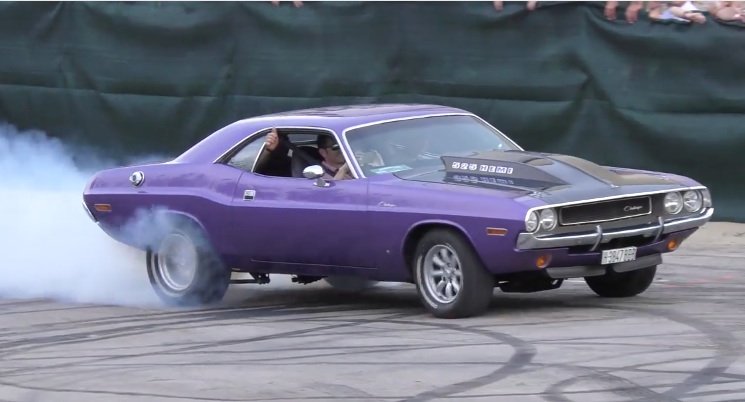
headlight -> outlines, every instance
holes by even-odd
[[[708,189],[703,189],[702,191],[701,189],[703,207],[707,208],[712,206],[712,199],[710,193]]]
[[[556,215],[553,209],[549,208],[541,211],[539,218],[540,223],[541,227],[545,230],[550,230],[554,229],[557,223]]]
[[[539,219],[538,214],[534,211],[532,211],[528,216],[526,219],[525,224],[526,230],[529,232],[533,232],[538,229]]]
[[[695,212],[701,209],[703,203],[701,194],[697,191],[690,190],[685,192],[683,196],[683,202],[686,212]]]
[[[682,210],[683,206],[683,200],[681,196],[678,192],[669,192],[664,198],[664,207],[667,213],[672,214],[678,214]]]

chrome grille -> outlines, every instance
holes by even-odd
[[[637,197],[605,201],[587,204],[575,205],[563,207],[559,209],[559,223],[562,225],[577,225],[610,221],[652,214],[652,200],[650,196],[643,197]]]

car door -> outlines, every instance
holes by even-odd
[[[314,185],[315,181],[302,178],[270,177],[245,172],[239,180],[233,202],[233,229],[243,234],[235,237],[245,243],[237,246],[252,250],[251,263],[270,266],[275,270],[295,271],[301,268],[309,270],[328,268],[372,268],[372,261],[365,256],[367,230],[369,226],[366,216],[367,183],[363,180],[342,180],[330,182],[328,188]]]
[[[329,187],[315,186],[315,180],[300,178],[272,176],[254,173],[251,169],[242,174],[238,181],[232,203],[231,216],[233,224],[230,230],[235,233],[233,248],[237,254],[244,256],[244,267],[268,269],[274,272],[336,268],[341,269],[372,268],[372,260],[366,257],[366,233],[368,226],[366,211],[367,185],[366,180],[349,180],[329,181]],[[303,129],[301,134],[289,134],[290,141],[313,142],[318,134],[330,135],[329,132],[312,129]],[[260,142],[256,141],[245,146],[254,149],[236,154],[254,158],[260,152]],[[297,132],[298,128],[277,127],[280,133]]]

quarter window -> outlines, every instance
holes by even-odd
[[[247,144],[228,160],[227,165],[231,166],[246,172],[251,172],[252,168],[265,141],[268,134],[264,134],[254,139]]]

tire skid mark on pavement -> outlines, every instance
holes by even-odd
[[[17,353],[26,352],[42,347],[112,339],[122,337],[152,333],[165,327],[194,323],[199,323],[206,315],[213,316],[213,311],[196,311],[168,317],[174,319],[187,317],[179,321],[163,321],[162,314],[157,317],[138,316],[146,319],[134,321],[138,324],[95,330],[90,328],[85,331],[61,335],[42,335],[51,332],[47,327],[41,336],[10,341],[0,342],[0,350],[4,350],[0,355],[0,359]],[[82,320],[63,323],[63,328],[52,328],[56,330],[63,330],[67,328],[74,328],[87,327],[92,324],[92,320]],[[36,330],[18,332],[16,336],[40,335]],[[269,309],[275,311],[275,306],[255,308],[252,312],[259,313],[263,310]],[[122,324],[133,323],[132,320],[123,319],[116,322]],[[104,322],[99,325],[111,326],[112,322]],[[19,349],[8,350],[17,346]],[[139,321],[147,321],[140,324]]]
[[[304,291],[298,292],[294,290],[288,292],[284,289],[279,289],[273,295],[261,295],[271,302],[258,304],[256,300],[240,301],[249,305],[230,306],[220,305],[210,307],[188,308],[139,309],[140,313],[112,316],[52,323],[39,324],[27,326],[25,331],[18,332],[19,335],[35,334],[53,329],[77,329],[83,326],[102,325],[128,324],[136,321],[153,322],[159,322],[164,319],[177,318],[185,316],[190,317],[196,314],[203,314],[216,313],[221,315],[236,313],[236,319],[245,319],[244,312],[252,310],[260,314],[264,311],[269,312],[263,316],[271,319],[280,307],[283,313],[290,315],[297,312],[291,310],[301,309],[298,314],[306,313],[309,307],[320,309],[325,308],[331,313],[345,313],[359,314],[357,310],[349,307],[359,303],[346,299],[342,304],[330,305],[327,301],[332,300],[338,301],[338,293],[326,292],[322,289],[309,300],[303,298],[308,296],[300,294]],[[98,305],[94,306],[84,306],[80,308],[71,308],[71,310],[86,308],[120,308],[117,306]],[[382,308],[401,310],[400,306],[390,303],[387,299],[388,305]],[[376,306],[367,303],[364,307],[371,312],[376,311]],[[299,296],[291,302],[287,302],[288,296]],[[52,304],[52,300],[44,300],[43,303]],[[51,309],[42,309],[37,312],[47,312]],[[128,310],[134,309],[129,307],[122,307]],[[414,303],[410,303],[414,307],[419,307]],[[318,310],[318,314],[325,311]],[[13,333],[5,333],[9,335]]]
[[[489,324],[468,326],[458,323],[415,321],[427,319],[413,294],[387,293],[357,296],[340,303],[324,292],[313,297],[283,290],[271,300],[284,300],[284,304],[246,307],[222,307],[194,310],[146,311],[141,314],[84,320],[29,326],[19,333],[35,337],[41,332],[39,340],[29,339],[25,346],[17,340],[9,341],[14,348],[6,357],[57,345],[80,344],[115,338],[115,332],[131,331],[120,336],[127,337],[180,329],[190,324],[229,325],[276,324],[294,322],[320,325],[319,327],[222,342],[180,342],[169,345],[157,344],[165,350],[114,356],[84,356],[85,360],[36,368],[21,368],[9,371],[9,375],[40,374],[42,381],[29,381],[30,385],[14,384],[0,368],[0,385],[35,391],[154,397],[211,401],[212,398],[115,391],[68,389],[60,387],[43,387],[43,377],[61,369],[67,372],[106,372],[101,368],[131,370],[154,365],[141,363],[123,363],[122,359],[159,355],[173,355],[206,352],[248,355],[249,359],[241,362],[214,362],[216,366],[251,363],[269,365],[265,358],[257,359],[248,352],[213,349],[267,340],[296,338],[303,344],[295,349],[305,351],[313,348],[307,340],[333,330],[333,335],[374,333],[380,329],[359,328],[369,324],[386,323],[401,325],[402,331],[426,327],[481,336],[494,340],[466,345],[502,345],[512,347],[514,353],[494,359],[496,369],[484,375],[436,388],[411,396],[377,397],[358,389],[338,384],[324,384],[316,390],[323,393],[336,392],[345,396],[327,396],[248,398],[218,398],[225,401],[338,400],[395,400],[416,402],[437,399],[459,400],[506,396],[540,396],[551,402],[570,402],[569,395],[599,395],[611,393],[632,398],[636,400],[670,402],[702,395],[733,396],[743,391],[703,391],[700,387],[718,384],[737,384],[745,381],[745,376],[726,372],[744,353],[735,335],[691,314],[662,310],[683,302],[707,303],[713,288],[680,294],[655,281],[661,296],[656,300],[649,298],[626,299],[620,302],[577,294],[575,290],[560,290],[552,295],[535,294],[528,298],[501,297],[505,305],[489,310]],[[714,356],[691,359],[676,359],[663,362],[668,364],[691,360],[710,361],[702,370],[654,370],[644,368],[661,363],[636,364],[620,367],[589,367],[577,362],[569,364],[535,362],[536,345],[554,346],[562,342],[549,339],[529,342],[492,329],[546,325],[580,326],[585,322],[596,324],[608,319],[625,318],[618,311],[663,318],[690,328],[712,340],[713,346],[697,347],[670,345],[674,351],[698,349],[719,350]],[[571,378],[558,381],[542,391],[534,388],[525,393],[456,395],[498,382],[514,375],[555,367],[577,374]],[[278,364],[320,364],[293,360],[338,357],[341,353],[353,356],[375,353],[426,350],[442,346],[426,346],[412,342],[411,346],[401,345],[363,346],[358,351],[349,346],[327,348],[328,352],[284,358]],[[623,372],[687,375],[684,381],[668,381],[645,387],[620,376]],[[88,328],[89,338],[73,333],[66,340],[47,333],[98,325],[99,329]],[[562,311],[587,315],[588,319],[545,318]],[[653,336],[650,345],[631,345],[651,348],[661,344],[655,339],[686,335],[676,332]],[[581,381],[598,386],[596,390],[565,390]],[[718,286],[741,277],[735,273],[717,276],[721,279],[711,283]],[[667,265],[692,268],[682,276],[696,276],[699,266],[676,263]],[[403,364],[407,363],[345,361],[326,364]],[[585,341],[597,346],[597,338],[569,338],[578,345]],[[449,364],[489,366],[487,362],[453,361]],[[545,317],[538,321],[522,322],[524,313]],[[259,352],[288,351],[294,348],[262,348]],[[320,314],[339,314],[343,317],[324,317]],[[124,324],[119,329],[99,327]],[[184,363],[166,363],[162,366],[176,366]],[[626,344],[613,342],[610,347]],[[0,343],[0,350],[6,350],[5,344]],[[256,304],[257,300],[240,301]],[[591,355],[590,362],[600,357]],[[602,311],[614,313],[603,316]],[[666,389],[659,393],[653,389]]]
[[[199,400],[211,401],[218,399],[187,396],[182,397],[163,394],[94,390],[69,389],[57,387],[45,387],[16,383],[5,380],[9,376],[37,372],[41,370],[58,369],[68,369],[78,366],[130,358],[158,355],[158,351],[116,356],[109,356],[77,362],[46,366],[42,368],[26,368],[8,371],[0,373],[0,386],[12,387],[32,391],[96,394],[107,395],[159,397],[164,398]],[[268,340],[284,338],[290,336],[304,334],[308,335],[317,332],[357,326],[379,322],[380,320],[410,317],[411,313],[398,313],[378,318],[345,320],[339,319],[335,323],[307,329],[293,330],[267,335],[251,337],[246,339],[204,343],[188,346],[178,347],[164,353],[169,353],[202,350],[212,348],[257,342]],[[300,321],[312,323],[328,321],[330,319],[298,318],[293,321]],[[221,398],[218,400],[239,401],[244,399],[230,399]],[[356,390],[357,396],[364,391]],[[314,313],[306,310],[305,314]],[[298,313],[294,308],[292,314]],[[379,399],[377,397],[370,395],[371,398]],[[100,340],[95,338],[90,340]]]
[[[743,355],[742,347],[737,339],[729,332],[719,328],[707,321],[684,314],[652,308],[644,308],[614,305],[576,305],[590,309],[594,308],[629,311],[661,317],[681,324],[694,329],[708,337],[716,345],[712,348],[720,351],[715,356],[695,359],[696,360],[710,360],[709,364],[702,369],[694,372],[680,371],[654,370],[655,374],[689,374],[685,380],[672,384],[669,390],[659,393],[651,389],[610,373],[633,370],[633,368],[659,364],[658,362],[621,367],[603,368],[604,371],[580,365],[572,365],[556,364],[548,366],[587,371],[591,371],[591,374],[574,377],[557,382],[544,391],[544,399],[553,402],[566,402],[571,400],[562,396],[564,389],[584,379],[616,384],[622,387],[597,391],[614,393],[624,396],[630,396],[651,402],[678,402],[692,391],[702,386],[711,385],[715,378],[731,378],[739,380],[745,380],[745,375],[728,374],[724,372]],[[556,344],[552,340],[547,343]],[[732,355],[730,351],[738,351]]]
[[[591,371],[591,374],[583,374],[560,381],[548,387],[542,395],[543,399],[552,402],[571,402],[571,399],[567,398],[564,394],[571,394],[571,392],[566,392],[565,388],[585,380],[591,381],[595,384],[600,383],[612,384],[612,388],[594,390],[592,393],[611,393],[626,397],[630,397],[647,402],[682,402],[678,399],[671,398],[624,378],[606,372],[602,372],[583,366],[564,366],[567,370],[585,372]]]
[[[686,314],[673,311],[664,311],[653,308],[643,308],[623,306],[614,306],[608,308],[631,311],[651,315],[670,320],[695,329],[711,340],[716,346],[719,352],[709,359],[710,361],[705,367],[698,371],[694,372],[679,384],[666,391],[665,395],[680,398],[694,390],[706,385],[724,373],[744,355],[742,343],[732,333],[721,328],[709,321]]]
[[[85,305],[70,307],[44,308],[28,310],[23,310],[17,309],[16,304],[11,304],[9,309],[3,308],[8,305],[0,303],[0,310],[3,316],[18,315],[27,314],[44,313],[51,312],[55,313],[59,312],[76,311],[84,310],[99,309],[106,306],[96,305]],[[47,305],[50,303],[47,301]]]
[[[465,391],[469,389],[501,380],[530,361],[535,353],[535,348],[509,335],[485,330],[464,328],[456,325],[447,324],[400,321],[400,318],[408,317],[412,314],[402,313],[388,317],[365,319],[356,318],[344,319],[324,318],[312,319],[298,319],[307,322],[335,322],[337,323],[304,330],[298,330],[240,340],[229,341],[181,347],[160,353],[156,352],[122,356],[107,356],[97,359],[44,367],[45,370],[57,368],[70,368],[76,366],[139,356],[191,352],[199,350],[279,338],[286,338],[290,336],[301,336],[328,330],[359,326],[374,323],[385,323],[398,324],[406,326],[425,326],[485,336],[512,346],[517,351],[504,365],[488,375],[464,382],[447,386],[440,390],[430,391],[414,397],[405,399],[407,401],[425,401]],[[0,385],[13,386],[33,390],[45,390],[57,392],[75,392],[74,390],[50,389],[15,384],[0,380]],[[33,369],[20,370],[3,373],[3,377],[15,374],[22,374]]]
[[[98,330],[88,330],[71,334],[41,336],[37,338],[26,338],[19,340],[0,342],[0,350],[18,346],[30,345],[34,348],[64,343],[76,343],[80,341],[108,339],[115,337],[106,335],[115,335],[127,330],[138,331],[134,333],[122,334],[122,336],[128,336],[153,332],[164,327],[194,323],[200,323],[211,318],[222,321],[237,319],[244,320],[248,319],[269,318],[273,322],[297,321],[295,318],[275,319],[279,316],[288,315],[307,315],[312,307],[312,314],[331,313],[342,313],[349,310],[339,306],[332,306],[321,304],[310,306],[306,304],[303,311],[298,311],[296,305],[286,309],[287,305],[274,305],[255,307],[216,308],[210,309],[181,311],[177,313],[158,313],[151,315],[146,314],[129,316],[115,320],[83,320],[69,321],[55,325],[36,325],[25,331],[20,331],[12,335],[21,337],[34,336],[41,334],[69,329],[77,329],[94,325],[107,326],[122,324],[139,323],[135,325],[128,325]],[[369,310],[369,315],[380,314],[374,310]],[[173,319],[178,321],[164,321],[164,319]],[[7,355],[0,352],[0,357]],[[15,350],[10,353],[16,353],[20,350]],[[252,314],[246,318],[246,313]],[[7,337],[12,334],[3,334]]]
[[[659,286],[663,287],[672,288],[694,287],[696,286],[708,284],[715,284],[726,283],[737,277],[733,274],[728,274],[709,278],[703,278],[693,279],[682,281],[674,281],[674,283],[667,283]]]
[[[686,379],[674,385],[668,390],[661,394],[668,399],[652,399],[656,401],[676,401],[702,386],[710,385],[717,378],[740,378],[745,379],[745,375],[727,374],[726,370],[743,356],[743,346],[732,333],[722,329],[710,322],[690,315],[672,311],[665,311],[652,307],[638,307],[623,305],[595,304],[597,305],[574,305],[583,306],[589,309],[595,308],[626,311],[656,316],[681,324],[694,329],[708,338],[714,343],[713,349],[720,351],[712,357],[700,358],[700,360],[709,360],[708,364],[700,370],[692,372],[688,371],[681,372],[689,375]],[[623,371],[629,368],[650,365],[660,364],[658,363],[643,364],[617,368],[608,368],[612,371]],[[675,374],[675,371],[655,370],[656,374]],[[565,387],[575,382],[566,380],[561,382]],[[551,393],[558,393],[562,387],[554,387]],[[564,401],[554,396],[551,401]]]
[[[398,320],[379,320],[376,322],[386,322],[417,326],[426,326],[485,336],[500,341],[513,347],[516,351],[504,365],[489,374],[458,383],[448,385],[407,398],[402,398],[400,402],[415,402],[428,401],[436,399],[452,398],[454,394],[459,394],[503,380],[513,374],[522,374],[528,371],[527,368],[541,369],[558,367],[580,373],[578,377],[565,380],[551,386],[545,391],[541,393],[521,394],[525,395],[542,395],[546,400],[560,402],[571,401],[559,395],[563,393],[569,394],[580,393],[611,393],[638,398],[642,398],[646,402],[680,402],[680,400],[665,395],[627,379],[594,368],[577,365],[542,363],[531,362],[536,353],[535,346],[510,335],[474,327],[464,327],[452,324],[427,323],[419,322],[395,322]],[[610,383],[616,387],[612,388],[589,391],[564,392],[561,388],[577,382],[583,379],[592,380],[602,383]],[[348,364],[370,364],[359,362],[351,362]],[[459,362],[454,364],[472,364],[467,362]],[[499,393],[492,396],[505,396]],[[612,367],[606,370],[614,370]],[[537,344],[542,342],[532,342]]]
[[[398,402],[422,402],[447,397],[500,381],[521,371],[519,370],[530,363],[536,354],[536,347],[525,341],[505,333],[496,332],[483,329],[466,327],[456,324],[444,323],[403,321],[389,318],[376,320],[376,323],[385,323],[409,326],[427,327],[486,337],[511,347],[515,351],[506,362],[495,370],[485,375],[457,383],[451,384],[402,399]]]
[[[0,350],[19,345],[19,348],[0,354],[0,361],[12,355],[20,353],[26,353],[41,348],[53,346],[76,344],[154,333],[177,325],[192,324],[202,324],[207,321],[214,325],[213,321],[233,319],[232,317],[215,317],[215,311],[209,311],[208,314],[213,320],[207,320],[199,313],[195,313],[196,316],[189,319],[175,322],[155,323],[110,329],[87,331],[70,335],[64,335],[44,337],[36,340],[25,340],[0,343]],[[308,329],[289,331],[276,335],[269,335],[245,339],[222,342],[197,343],[196,345],[182,346],[170,351],[172,353],[179,351],[189,351],[221,346],[229,346],[233,344],[245,343],[318,331],[323,331],[325,327],[318,327]],[[139,357],[157,354],[157,352],[144,352],[146,353],[116,356],[108,356],[101,359],[119,359],[131,357]],[[30,368],[5,371],[0,371],[0,375],[5,376],[21,374],[30,370],[37,370],[42,368]],[[272,308],[266,308],[262,313],[272,316],[281,315],[283,311]],[[313,318],[293,318],[288,321],[314,322]],[[65,368],[65,364],[46,366],[42,369]],[[328,329],[340,328],[351,325],[349,324],[330,325]],[[398,313],[394,316],[407,316],[409,313]],[[377,318],[372,318],[364,321],[375,322]],[[77,362],[70,365],[85,364],[85,362]],[[258,310],[250,310],[249,313],[256,313]],[[316,311],[306,311],[305,314],[313,313]],[[279,320],[272,320],[273,323]],[[29,347],[23,348],[26,344]],[[180,328],[171,328],[175,330]]]

